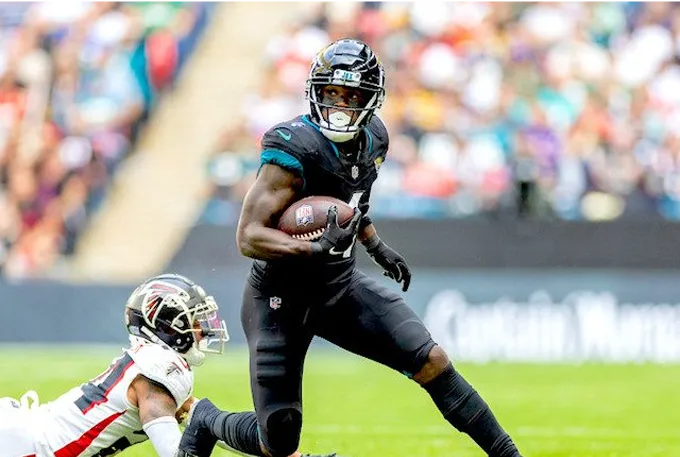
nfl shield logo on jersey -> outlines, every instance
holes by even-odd
[[[270,297],[269,303],[270,307],[270,308],[275,309],[275,310],[280,308],[281,306],[282,299],[279,297],[274,297]]]
[[[313,209],[311,205],[302,205],[295,211],[296,225],[301,226],[307,225],[314,222]]]

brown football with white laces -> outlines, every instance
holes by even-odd
[[[322,196],[310,196],[297,201],[287,208],[281,216],[278,223],[278,229],[297,239],[307,241],[313,241],[319,239],[322,235],[328,223],[327,216],[328,209],[332,206],[336,206],[337,210],[337,219],[338,223],[341,227],[348,223],[352,218],[354,214],[354,209],[344,202],[334,197]]]

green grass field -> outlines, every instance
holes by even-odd
[[[680,456],[680,366],[637,365],[611,366],[598,365],[568,366],[490,364],[483,366],[464,364],[458,368],[487,400],[527,457],[671,457]],[[346,457],[465,457],[484,456],[467,437],[450,428],[431,403],[429,397],[417,385],[390,370],[347,354],[330,350],[316,349],[308,356],[304,388],[305,414],[302,443],[303,451],[324,452],[336,451]],[[27,389],[36,389],[44,402],[103,371],[117,353],[117,349],[43,349],[0,346],[0,396],[19,396]],[[247,356],[241,349],[212,358],[196,372],[196,395],[209,397],[224,409],[245,410],[252,408],[248,385]],[[127,457],[156,456],[150,445],[146,443],[121,454]],[[216,449],[214,456],[232,455]]]

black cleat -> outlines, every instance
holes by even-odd
[[[211,454],[217,442],[217,438],[213,436],[211,430],[205,425],[207,417],[215,413],[219,414],[219,411],[211,401],[205,398],[197,402],[192,406],[186,421],[186,427],[184,431],[178,448],[177,457],[209,457]]]

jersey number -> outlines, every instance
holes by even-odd
[[[123,377],[128,368],[133,364],[133,360],[128,353],[126,353],[114,361],[107,371],[91,381],[81,386],[83,395],[74,402],[84,415],[93,408],[98,405],[106,402],[108,394]]]

